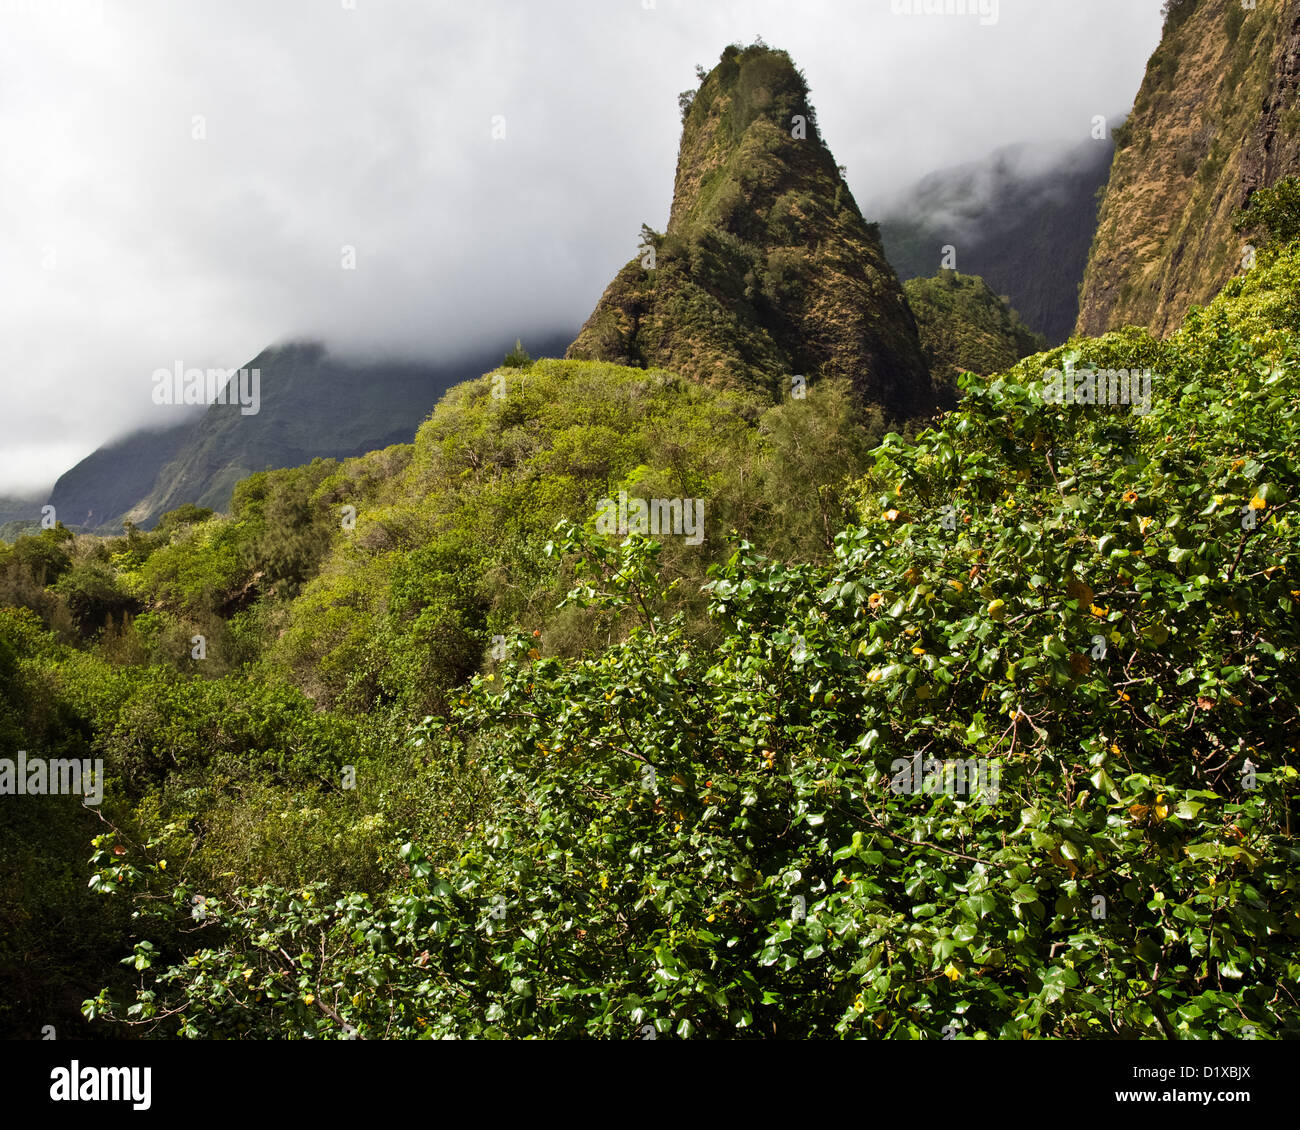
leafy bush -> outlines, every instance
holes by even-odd
[[[193,893],[171,883],[146,845],[124,864],[99,843],[98,886],[153,895],[136,904],[161,920],[138,941],[133,962],[147,978],[132,1015],[184,1036],[634,1036],[638,1035],[914,1038],[1215,1038],[1300,1036],[1297,852],[1287,813],[1298,797],[1294,732],[1299,718],[1296,490],[1300,490],[1300,352],[1293,337],[1249,338],[1223,315],[1230,293],[1165,343],[1131,330],[1036,357],[989,381],[967,378],[962,406],[913,442],[888,436],[859,487],[860,522],[840,532],[827,565],[774,563],[745,543],[712,575],[709,610],[721,633],[705,647],[645,598],[661,585],[663,548],[633,537],[618,546],[567,527],[552,551],[578,571],[568,603],[618,615],[638,627],[601,653],[578,659],[542,656],[527,631],[512,635],[509,659],[457,699],[455,724],[476,769],[498,783],[497,804],[455,857],[431,859],[415,837],[397,852],[410,873],[385,893],[326,897],[322,889],[252,886],[212,906],[212,939],[180,963],[162,959],[155,942]],[[1159,374],[1149,413],[1044,403],[1037,389],[1049,367],[1118,367],[1121,359]],[[980,758],[999,767],[996,790],[916,793],[896,787],[917,754],[951,766]],[[1289,288],[1289,266],[1280,260],[1253,283]],[[86,1007],[91,1016],[123,1016],[107,991]]]

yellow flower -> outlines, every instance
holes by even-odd
[[[1138,495],[1135,491],[1129,490],[1124,493],[1122,497],[1123,501],[1127,503],[1132,503],[1138,500]]]
[[[884,598],[881,593],[872,593],[867,601],[870,608],[875,609],[879,607],[883,602]]]
[[[918,647],[912,647],[912,654],[919,656],[926,654],[925,649]]]
[[[951,963],[945,967],[943,972],[952,982],[956,982],[960,977],[960,971]]]
[[[853,1001],[853,1007],[857,1013],[861,1013],[864,1011],[865,1007],[860,996]]]
[[[159,861],[158,866],[160,870],[165,870],[167,865],[167,860],[163,859]]]
[[[304,1003],[309,1005],[313,1003],[315,999],[313,994],[308,993],[304,998]]]
[[[490,673],[486,677],[486,681],[491,682],[495,680],[495,675]]]
[[[1267,504],[1262,498],[1257,495],[1252,498],[1249,504],[1249,508],[1253,510],[1259,510],[1265,508]]]
[[[1093,616],[1099,618],[1105,618],[1108,614],[1109,610],[1096,604],[1092,604],[1090,607],[1090,611]]]
[[[602,889],[608,889],[608,878],[606,874],[602,874],[600,877],[600,884]]]

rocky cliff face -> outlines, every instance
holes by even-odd
[[[684,96],[684,124],[670,218],[664,234],[644,229],[642,250],[612,281],[566,356],[666,368],[698,381],[764,389],[776,397],[788,394],[791,377],[848,377],[862,401],[879,404],[887,415],[900,420],[928,413],[936,401],[913,319],[896,276],[883,256],[876,228],[865,221],[819,133],[805,83],[786,53],[759,46],[742,49],[732,46],[692,96]]]
[[[1116,151],[1081,292],[1078,332],[1095,335],[1125,324],[1139,324],[1163,335],[1178,325],[1191,305],[1206,303],[1242,266],[1244,246],[1231,227],[1232,215],[1255,190],[1300,171],[1300,0],[1260,0],[1252,11],[1236,0],[1185,0],[1174,6],[1160,45],[1152,56],[1131,116],[1116,134]]]

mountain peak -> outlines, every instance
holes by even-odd
[[[568,352],[568,357],[672,369],[693,380],[763,389],[778,399],[789,394],[792,376],[850,378],[861,401],[881,404],[887,415],[902,419],[928,413],[936,399],[902,288],[884,257],[875,226],[867,224],[819,132],[805,80],[786,52],[760,45],[728,48],[694,93],[683,96],[683,127],[669,224],[662,235],[644,227],[641,251],[612,281]]]
[[[724,227],[737,220],[709,188],[726,180],[735,165],[782,159],[794,165],[810,158],[822,167],[821,171],[837,181],[841,178],[817,131],[815,114],[809,102],[807,84],[787,52],[759,45],[741,49],[733,44],[725,50],[719,63],[703,79],[697,91],[684,96],[685,107],[669,233],[700,223],[719,223]],[[749,201],[757,212],[765,201],[756,198]],[[756,182],[754,188],[761,190],[772,186]],[[811,145],[796,145],[802,139]]]

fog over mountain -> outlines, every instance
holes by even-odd
[[[560,0],[540,6],[488,0],[471,5],[390,0],[166,3],[162,0],[63,0],[55,5],[11,4],[0,10],[0,131],[7,159],[0,194],[7,238],[0,274],[7,329],[0,341],[4,393],[0,492],[38,491],[99,445],[136,427],[168,424],[150,398],[153,370],[174,365],[235,368],[270,345],[311,337],[353,357],[445,363],[577,327],[636,245],[641,222],[664,225],[680,123],[675,100],[726,43],[762,37],[789,50],[806,73],[824,134],[865,212],[925,175],[1029,138],[1084,139],[1094,116],[1125,113],[1160,31],[1159,0],[1001,0],[994,25],[974,17],[894,14],[889,1]]]

